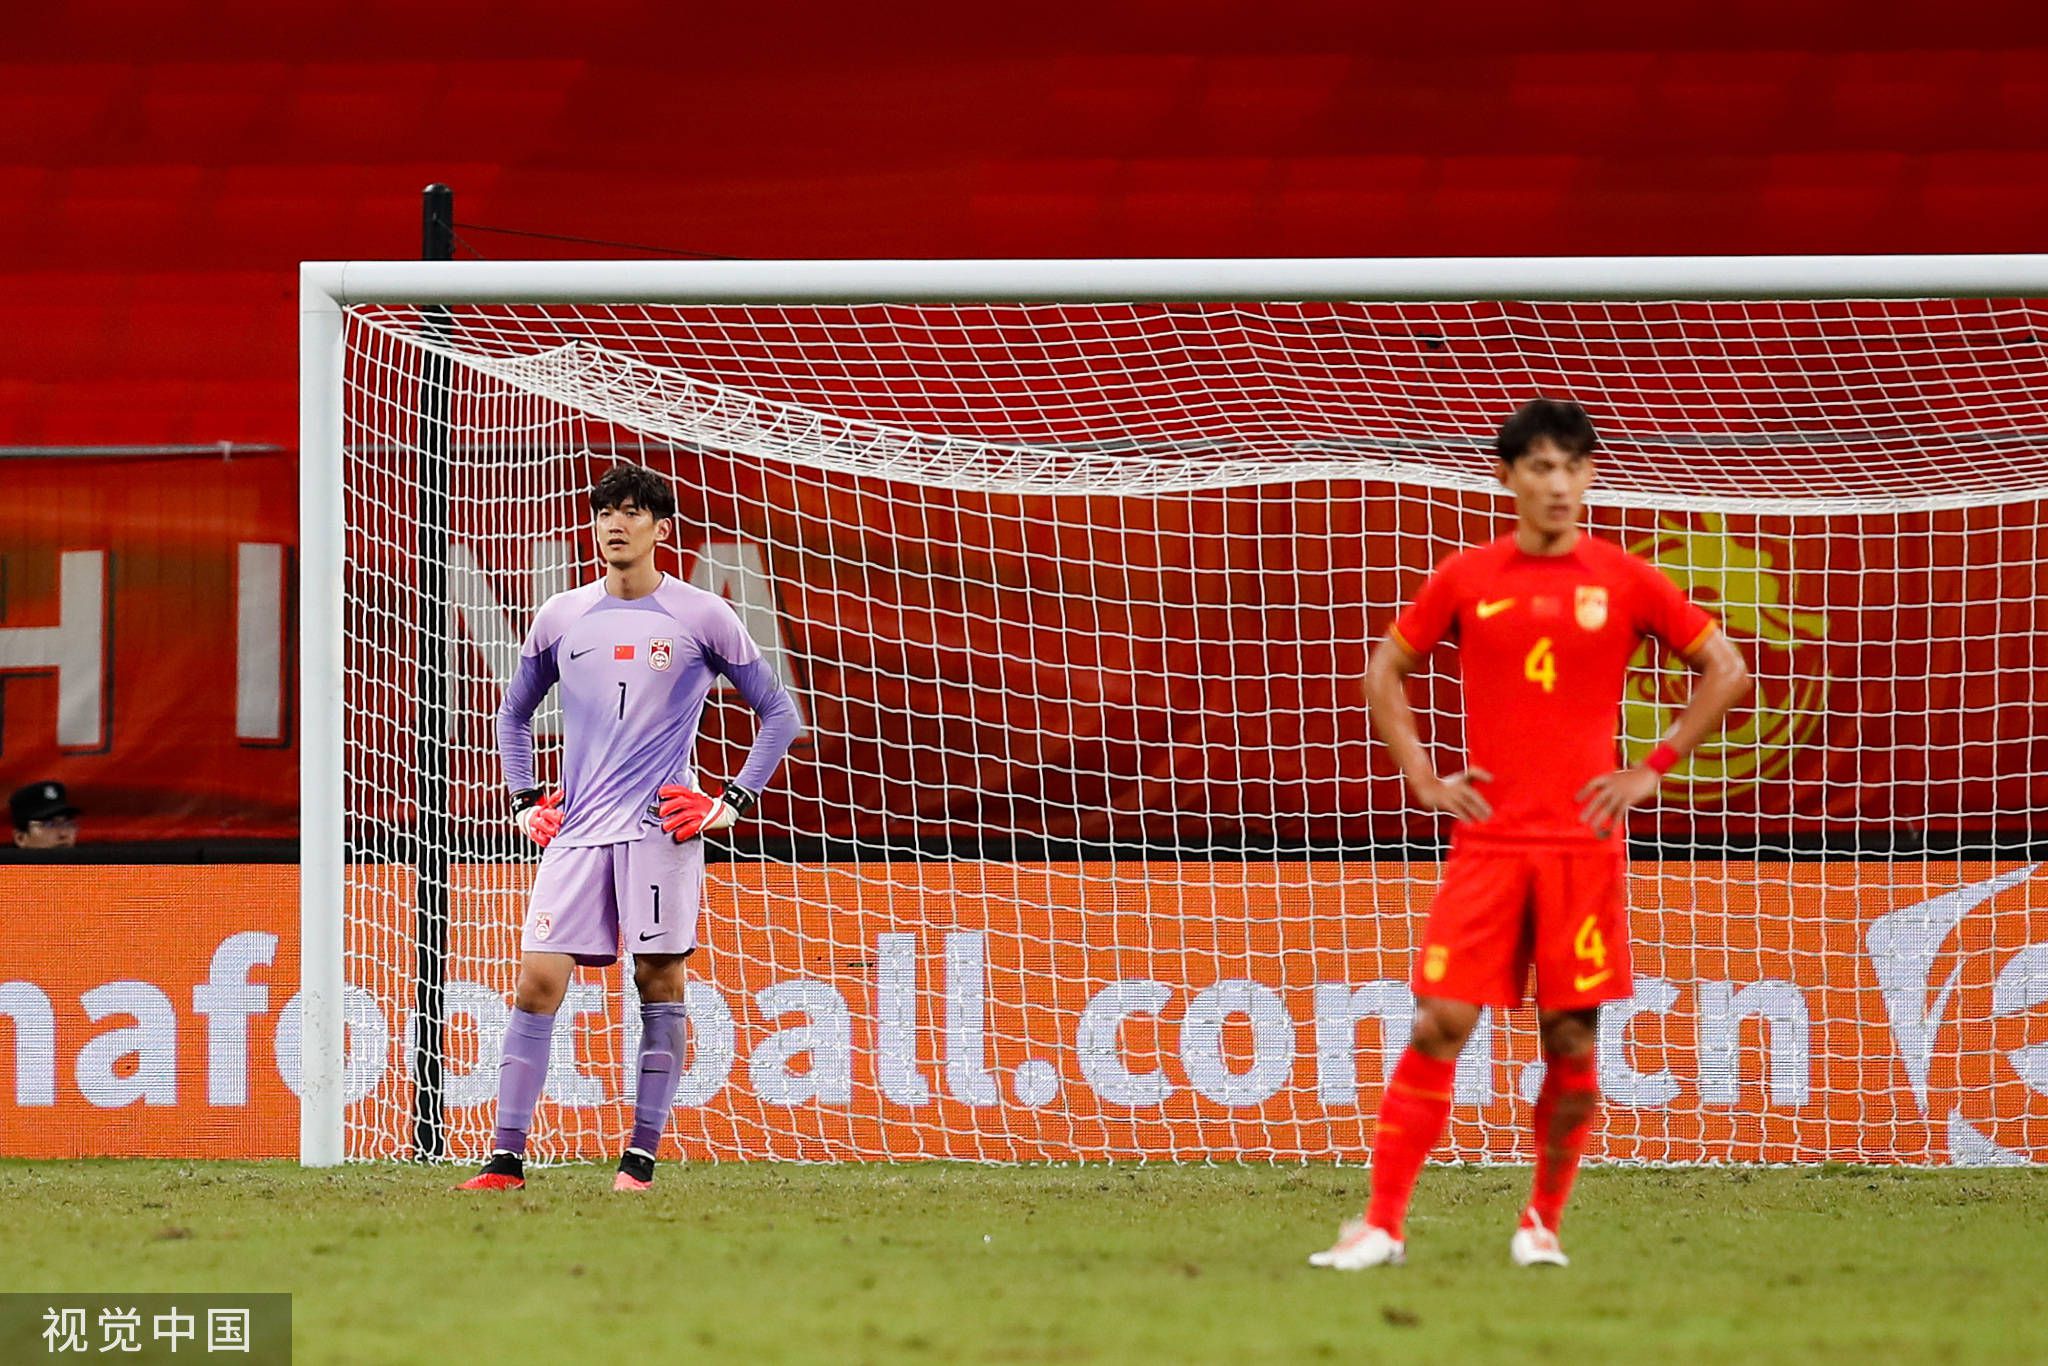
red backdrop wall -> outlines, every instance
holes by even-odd
[[[27,730],[57,704],[39,677],[10,681],[0,725],[0,776],[90,778],[110,829],[160,834],[161,795],[115,773],[194,772],[166,724],[228,725],[234,699],[182,667],[202,640],[217,665],[234,620],[227,584],[237,541],[290,542],[297,261],[416,255],[419,187],[438,179],[458,187],[463,256],[619,255],[618,249],[502,235],[505,226],[743,257],[1997,251],[2038,249],[2048,210],[2048,10],[2012,2],[1950,12],[1935,29],[1906,7],[1802,12],[1735,0],[1702,25],[1693,10],[1621,3],[1448,7],[1310,2],[1246,9],[1218,0],[1010,8],[949,4],[864,8],[657,7],[597,0],[569,11],[541,0],[458,0],[429,7],[379,0],[330,12],[236,0],[201,6],[59,0],[11,15],[0,59],[0,445],[276,442],[287,460],[204,477],[151,513],[114,473],[0,460],[0,553],[10,565],[10,625],[45,609],[56,557],[85,522],[114,539],[109,618],[128,673],[110,682],[109,738],[149,763],[31,749]],[[230,727],[209,752],[238,793],[231,808],[195,786],[167,820],[251,832],[288,826],[291,752],[249,746]]]
[[[0,444],[294,440],[294,264],[301,259],[416,256],[419,187],[437,179],[458,187],[464,251],[500,258],[616,252],[483,232],[504,225],[737,256],[1373,255],[2037,250],[2048,213],[2048,10],[2015,2],[1952,9],[1935,28],[1912,7],[1790,8],[1749,0],[1698,10],[1633,4],[1424,6],[1295,1],[1248,11],[1224,0],[1147,0],[1110,6],[663,7],[599,0],[569,10],[543,0],[372,1],[331,12],[235,0],[201,6],[62,0],[12,13],[0,71]]]

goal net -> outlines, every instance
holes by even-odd
[[[1584,403],[1602,435],[1590,531],[1649,558],[1719,617],[1755,672],[1755,694],[1630,823],[1636,996],[1603,1012],[1598,1160],[1967,1163],[2048,1160],[2048,873],[2035,874],[2036,813],[2047,808],[2048,310],[2035,301],[1985,298],[1447,301],[645,304],[367,303],[342,308],[339,481],[319,515],[343,526],[339,879],[346,1156],[477,1158],[486,1147],[533,852],[514,838],[495,751],[493,718],[532,613],[547,596],[597,576],[585,491],[616,460],[646,463],[675,484],[681,511],[659,567],[729,598],[800,707],[806,731],[751,820],[714,848],[688,994],[689,1052],[664,1158],[1359,1160],[1410,1013],[1409,966],[1449,830],[1413,805],[1368,727],[1366,655],[1436,561],[1512,525],[1489,455],[1499,421],[1538,394]],[[629,971],[580,971],[565,1006],[531,1151],[542,1161],[615,1156],[629,1125],[637,1017]],[[1471,1161],[1527,1161],[1526,1104],[1541,1078],[1531,1013],[1490,1011],[1460,1064],[1447,1155]],[[1639,758],[1688,692],[1683,666],[1647,648],[1632,668],[1619,745]],[[1410,688],[1440,770],[1461,765],[1458,653],[1443,648]],[[708,706],[696,766],[713,780],[738,772],[754,718],[729,690]],[[558,771],[559,718],[536,718],[540,773]]]

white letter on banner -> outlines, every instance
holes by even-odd
[[[238,542],[237,552],[236,640],[237,644],[236,735],[241,740],[276,741],[283,736],[283,647],[284,546],[274,543]]]
[[[1203,1096],[1223,1106],[1260,1106],[1280,1089],[1293,1069],[1297,1029],[1278,992],[1253,980],[1238,979],[1218,982],[1198,993],[1189,1006],[1180,1032],[1180,1054],[1191,1085]],[[1231,1073],[1223,1056],[1221,1035],[1225,1019],[1237,1013],[1249,1018],[1254,1062],[1244,1074]]]
[[[99,749],[106,744],[103,686],[106,614],[104,551],[69,551],[59,555],[59,624],[50,627],[0,626],[0,672],[56,672],[58,680],[57,745],[67,749]]]
[[[826,1104],[849,1104],[851,1097],[851,1041],[850,1012],[844,997],[826,982],[795,980],[772,984],[756,994],[756,1007],[770,1020],[797,1011],[810,1017],[806,1024],[778,1030],[763,1041],[750,1058],[750,1078],[757,1097],[765,1104],[792,1105],[815,1099]],[[806,1051],[812,1056],[809,1071],[799,1074],[789,1070],[788,1062]]]
[[[467,638],[478,653],[491,684],[490,695],[495,699],[509,686],[517,666],[522,637],[519,616],[500,602],[470,546],[460,542],[448,543],[449,640]],[[562,542],[543,539],[532,544],[532,580],[535,611],[551,595],[569,586],[566,567],[574,558]],[[540,708],[533,718],[535,736],[559,734],[561,710],[553,706]],[[459,721],[459,707],[451,705],[447,710],[451,735]]]
[[[107,983],[84,993],[79,1000],[89,1020],[96,1022],[114,1015],[132,1015],[138,1023],[108,1030],[87,1041],[75,1061],[77,1081],[82,1094],[97,1108],[118,1108],[140,1100],[151,1106],[176,1105],[177,1076],[176,1013],[167,995],[151,983],[130,980]],[[132,1075],[122,1076],[115,1064],[132,1055],[138,1060]]]
[[[910,1107],[929,1102],[929,1085],[917,1065],[917,992],[916,935],[909,933],[882,933],[877,935],[876,971],[877,1071],[879,1087],[887,1100]],[[949,986],[953,967],[949,956]]]
[[[15,1104],[22,1107],[55,1105],[55,1017],[49,995],[32,983],[24,981],[0,982],[0,1013],[11,1020],[15,1051]]]
[[[981,931],[951,932],[946,935],[946,1084],[952,1096],[972,1106],[997,1105],[999,1096],[996,1080],[987,1069],[985,1038],[986,998],[985,936]]]
[[[730,1077],[736,1054],[736,1029],[732,1013],[721,993],[709,983],[691,980],[685,985],[688,1065],[679,1076],[676,1107],[696,1107],[708,1103],[724,1088]]]
[[[1484,1106],[1491,1103],[1494,1091],[1493,1020],[1490,1008],[1483,1008],[1475,1019],[1474,1027],[1458,1058],[1454,1081],[1454,1102],[1459,1105]]]
[[[343,997],[345,1034],[344,1100],[351,1103],[369,1094],[381,1081],[387,1069],[391,1047],[390,1025],[376,997],[363,987],[344,986]],[[280,1011],[274,1034],[274,1062],[282,1083],[293,1096],[302,1095],[302,1016],[300,996],[295,993]],[[403,1047],[408,1060],[412,1057],[414,1043],[409,1024]]]
[[[1669,1069],[1648,1074],[1636,1073],[1627,1061],[1627,1028],[1636,1015],[1665,1012],[1678,1000],[1678,990],[1668,980],[1652,977],[1637,977],[1633,996],[1625,1001],[1610,1002],[1600,1007],[1597,1045],[1599,1080],[1603,1096],[1617,1104],[1638,1108],[1651,1108],[1669,1104],[1679,1093],[1679,1085]]]
[[[207,1020],[208,1052],[208,1103],[215,1106],[241,1106],[248,1102],[248,1018],[267,1009],[268,986],[247,981],[251,967],[273,962],[278,936],[254,930],[232,934],[218,945],[210,961],[208,981],[193,988],[193,1011]]]
[[[679,1070],[674,1108],[695,1108],[706,1103],[728,1083],[734,1059],[736,1031],[732,1014],[718,990],[704,981],[688,980],[684,990],[684,1056],[678,1060]],[[623,1029],[623,1056],[638,1059],[643,1032],[640,1010],[642,1005],[630,966],[621,973],[624,1012]],[[630,1102],[636,1098],[637,1074],[633,1067],[626,1067],[623,1076],[623,1099]]]
[[[1411,1035],[1415,1002],[1408,984],[1397,979],[1379,979],[1353,990],[1345,983],[1318,983],[1315,990],[1319,1100],[1326,1105],[1357,1105],[1356,1024],[1369,1016],[1378,1019],[1383,1083],[1391,1078]],[[1482,1010],[1456,1067],[1453,1101],[1463,1106],[1490,1104],[1493,1092],[1492,1022],[1490,1010]]]
[[[445,983],[443,995],[443,1040],[442,1099],[445,1107],[461,1108],[495,1101],[505,1033],[511,1009],[501,993],[476,982],[456,980]],[[476,1057],[470,1070],[457,1070],[445,1046],[458,1016],[468,1018],[475,1027]],[[410,1030],[404,1051],[409,1066],[418,1045]],[[562,1034],[564,1022],[558,1019],[555,1034]],[[550,1072],[555,1068],[551,1057]]]
[[[605,1013],[604,989],[597,983],[585,981],[569,987],[557,1012],[556,1024],[550,1039],[550,1060],[544,1093],[547,1098],[567,1107],[591,1107],[603,1105],[607,1097],[602,1081],[582,1071],[578,1064],[577,1042],[581,1029],[579,1022],[582,1016]],[[501,1030],[509,1021],[509,1010],[502,1017]],[[492,1096],[496,1090],[494,1076]]]
[[[1353,990],[1347,983],[1317,983],[1314,994],[1316,1021],[1319,1100],[1326,1106],[1350,1106],[1358,1104],[1357,1057],[1357,1023],[1370,1016],[1378,1020],[1384,1079],[1391,1076],[1396,1061],[1408,1038],[1413,1014],[1413,996],[1405,983],[1394,979],[1373,980]]]
[[[1136,1108],[1159,1105],[1171,1095],[1173,1086],[1161,1070],[1140,1075],[1130,1072],[1123,1062],[1119,1034],[1124,1019],[1139,1013],[1157,1014],[1171,1000],[1171,988],[1161,981],[1139,979],[1111,983],[1093,997],[1082,1012],[1077,1031],[1077,1052],[1083,1077],[1105,1102]]]
[[[1795,984],[1784,981],[1762,981],[1736,991],[1729,982],[1709,981],[1698,983],[1699,1003],[1698,1031],[1699,1087],[1702,1103],[1734,1105],[1739,1093],[1739,1032],[1741,1019],[1755,1014],[1768,1032],[1767,1103],[1774,1108],[1794,1108],[1807,1104],[1810,1097],[1810,1018],[1804,995]]]

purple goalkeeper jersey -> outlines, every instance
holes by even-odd
[[[555,845],[594,846],[638,839],[653,822],[648,813],[660,787],[674,783],[697,787],[691,756],[705,702],[720,676],[734,683],[762,721],[746,765],[733,779],[758,795],[798,734],[797,711],[725,599],[665,575],[653,594],[629,601],[610,595],[603,579],[552,597],[537,613],[498,714],[500,753],[506,783],[512,791],[535,788],[531,717],[550,687],[560,683],[564,730],[562,777],[564,822]]]

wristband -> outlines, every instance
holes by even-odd
[[[723,788],[720,799],[735,812],[736,817],[746,817],[758,800],[758,794],[734,782],[728,782]]]
[[[525,810],[540,803],[543,792],[538,787],[514,791],[511,795],[513,804],[513,814],[515,818]]]
[[[1674,746],[1667,742],[1661,742],[1652,749],[1643,762],[1649,768],[1660,776],[1667,774],[1676,764],[1681,756]]]

